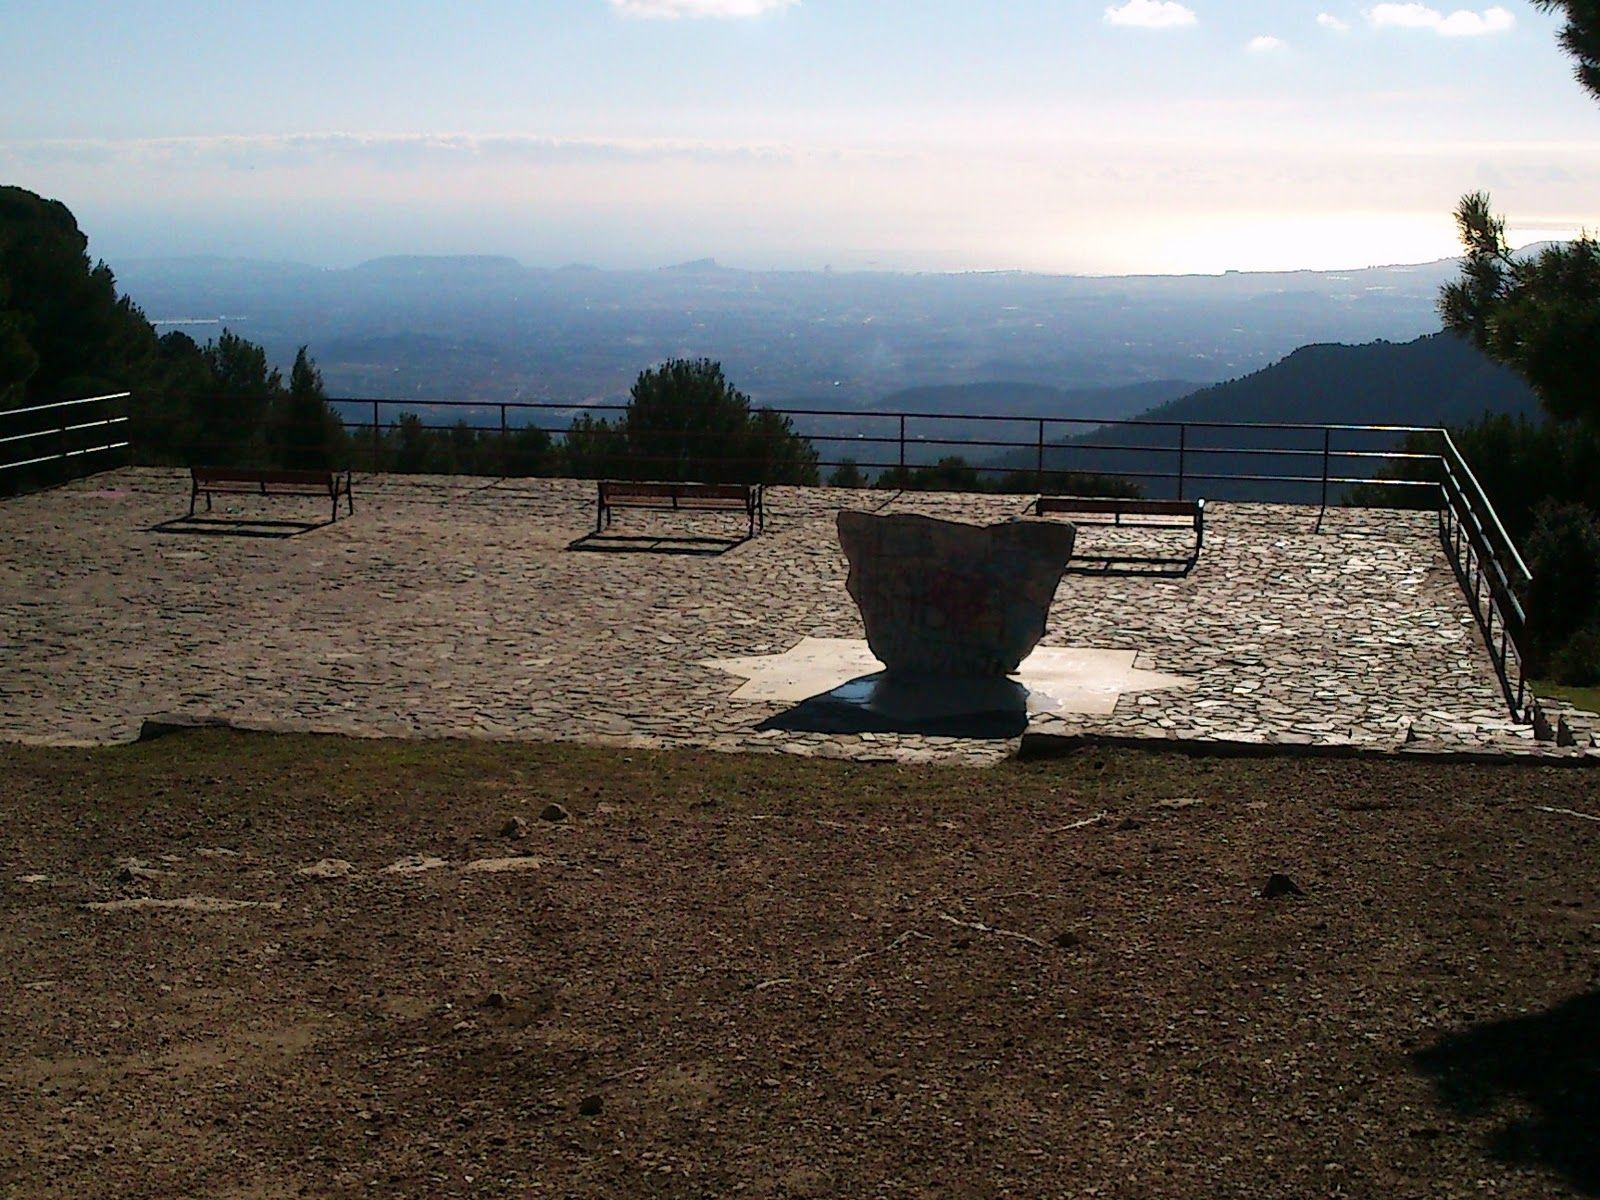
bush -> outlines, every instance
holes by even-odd
[[[709,482],[819,484],[818,455],[810,443],[794,431],[790,419],[765,408],[752,408],[750,398],[727,382],[719,363],[706,359],[674,359],[641,373],[633,386],[625,413],[615,422],[579,417],[567,435],[568,459],[582,473],[639,479],[694,480]]]
[[[1585,686],[1600,669],[1600,560],[1600,517],[1583,505],[1548,502],[1536,509],[1533,528],[1526,545],[1526,555],[1533,577],[1528,596],[1528,649],[1534,674],[1562,683]]]
[[[869,486],[866,477],[854,459],[845,458],[827,478],[827,486],[837,488],[859,489]]]
[[[1570,638],[1552,656],[1544,673],[1550,681],[1574,687],[1600,687],[1600,631],[1584,630]]]

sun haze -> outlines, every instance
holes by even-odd
[[[202,253],[296,259],[335,267],[385,253],[502,253],[541,265],[648,266],[706,255],[749,267],[1045,270],[1102,273],[1349,266],[1440,257],[1456,251],[1451,211],[1462,192],[1486,187],[1529,239],[1592,226],[1600,167],[1600,115],[1579,90],[1555,41],[1556,19],[1529,6],[1124,0],[1108,3],[1017,0],[987,5],[803,0],[539,0],[533,3],[220,6],[153,0],[117,5],[21,2],[9,8],[0,70],[0,178],[66,201],[108,258]]]

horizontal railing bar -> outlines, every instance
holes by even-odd
[[[1469,545],[1483,569],[1483,577],[1488,583],[1496,601],[1508,605],[1515,613],[1519,626],[1525,622],[1525,614],[1520,600],[1505,573],[1504,567],[1478,528],[1475,513],[1472,525],[1468,524],[1461,513],[1456,512],[1457,525],[1465,534]]]
[[[1191,454],[1355,458],[1385,461],[1438,461],[1439,455],[1388,451],[1334,450],[1326,453],[1320,449],[1260,447],[1151,445],[1123,443],[1045,443],[1046,453],[1067,453],[1079,451],[1099,451],[1156,454]],[[908,436],[904,440],[907,445],[973,447],[1037,451],[1038,441],[1014,441],[967,437]],[[895,435],[832,433],[797,431],[796,436],[813,443],[864,444],[899,444],[902,439]],[[511,426],[503,432],[499,426],[466,426],[466,432],[498,439],[530,431],[543,433],[553,438],[566,438],[571,429],[530,425]],[[720,440],[724,435],[718,431],[689,431],[677,435],[689,440]],[[415,428],[429,432],[454,433],[460,426],[422,424]],[[347,422],[342,425],[347,430],[372,430],[371,422]]]
[[[64,426],[55,426],[27,433],[10,435],[0,437],[0,444],[44,437],[60,437],[62,434],[129,422],[129,417],[118,417],[99,421],[82,423]]]
[[[1436,489],[1438,485],[1435,481],[1423,480],[1389,479],[1366,477],[1347,477],[1329,475],[1328,483],[1352,486],[1362,486],[1367,485]],[[1316,480],[1321,481],[1320,475]]]
[[[60,408],[111,400],[131,398],[131,393],[127,392],[115,393],[72,400],[52,402],[48,404],[28,407],[0,410],[0,417],[7,417],[31,413],[51,411]]]
[[[1500,520],[1469,465],[1456,447],[1449,434],[1446,430],[1442,435],[1445,446],[1472,486],[1476,498],[1489,515],[1501,546],[1509,557],[1525,583],[1532,581],[1532,574]],[[1453,477],[1455,473],[1449,459],[1441,455],[1441,461],[1445,463],[1447,472]],[[1476,513],[1479,506],[1474,503],[1467,506]],[[1456,483],[1459,490],[1459,481],[1451,480]],[[1465,498],[1464,489],[1460,489]]]
[[[132,443],[124,441],[125,442],[109,443],[98,446],[79,449],[70,450],[60,457],[67,458],[77,457],[119,449],[128,448]]]
[[[113,450],[127,448],[131,443],[121,442],[77,450],[10,463],[0,463],[0,470],[14,469],[43,463],[64,461],[71,458]]]
[[[1455,489],[1454,493],[1447,492],[1453,509],[1457,510],[1457,519],[1463,529],[1480,544],[1483,556],[1492,561],[1497,569],[1504,573],[1504,569],[1500,564],[1500,547],[1494,546],[1488,530],[1484,527],[1480,516],[1446,466],[1447,478]],[[1508,544],[1505,548],[1514,558],[1514,566],[1521,570],[1520,581],[1524,584],[1531,582],[1531,574],[1516,554],[1515,547]]]
[[[1192,420],[1185,421],[1130,418],[1077,417],[980,413],[941,413],[910,410],[816,409],[753,405],[753,411],[765,410],[789,417],[817,416],[878,419],[993,421],[1101,426],[1127,426],[1157,428],[1278,429],[1282,430],[1390,433],[1444,433],[1443,428],[1384,424],[1324,424],[1301,422],[1239,422]],[[556,410],[578,414],[597,412],[626,412],[627,404],[582,405],[569,402],[421,400],[362,397],[330,397],[330,404],[386,405],[407,411],[427,407],[496,410],[502,407],[510,409]]]
[[[1375,459],[1383,461],[1438,461],[1439,455],[1408,452],[1347,449],[1325,450],[1305,447],[1215,446],[1085,442],[1046,442],[1044,450],[1056,453],[1084,450],[1166,454],[1257,455]],[[549,427],[531,424],[509,426],[503,430],[499,425],[419,424],[413,428],[426,432],[451,433],[462,431],[497,439],[535,431],[554,438],[570,436],[571,427]],[[910,433],[903,439],[908,445],[977,447],[995,449],[1038,450],[1038,440],[1016,441],[964,436],[933,436]],[[795,435],[807,441],[850,444],[898,444],[903,440],[896,434],[827,433],[799,430]],[[689,440],[715,440],[726,436],[719,430],[683,430],[676,435]],[[371,421],[340,421],[344,429],[372,431]],[[380,429],[391,432],[398,427],[392,423]],[[996,416],[994,420],[1013,419]],[[879,414],[862,414],[871,418]]]

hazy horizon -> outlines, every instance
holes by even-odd
[[[327,271],[344,271],[387,260],[510,260],[523,270],[540,271],[592,270],[605,272],[670,271],[708,266],[732,272],[809,274],[838,273],[917,275],[1028,275],[1076,279],[1182,278],[1213,278],[1231,274],[1335,274],[1394,268],[1422,267],[1459,258],[1460,251],[1432,258],[1400,261],[1352,263],[1327,267],[1298,267],[1226,268],[1214,271],[1054,271],[1015,267],[959,267],[931,268],[868,263],[856,267],[834,263],[787,265],[745,262],[711,254],[695,257],[680,256],[611,265],[587,261],[530,261],[518,255],[494,250],[431,253],[401,250],[340,261],[317,261],[308,257],[183,252],[171,254],[135,254],[121,256],[120,261],[133,264],[197,261],[239,262],[270,266],[295,266]],[[1517,250],[1561,239],[1549,233],[1529,233],[1510,228],[1507,239]],[[88,253],[93,260],[102,258],[92,238]],[[105,260],[115,270],[117,261]]]
[[[619,271],[665,269],[711,259],[724,268],[752,271],[881,271],[899,273],[1018,273],[1096,277],[1359,270],[1372,267],[1418,265],[1461,255],[1448,212],[1437,231],[1426,221],[1372,218],[1367,228],[1377,246],[1362,250],[1367,242],[1303,245],[1294,235],[1296,224],[1281,217],[1266,221],[1221,251],[1103,262],[1087,253],[1080,264],[999,260],[960,250],[837,246],[831,248],[771,247],[740,240],[728,247],[701,243],[674,246],[660,235],[631,245],[600,233],[588,241],[579,237],[484,236],[485,217],[468,214],[460,233],[404,228],[389,234],[376,233],[352,216],[349,226],[325,220],[315,229],[286,230],[279,221],[192,217],[151,222],[46,192],[46,197],[69,204],[90,240],[89,254],[115,267],[118,260],[217,257],[300,264],[334,271],[389,257],[463,257],[510,258],[534,270],[582,267]],[[1514,247],[1579,236],[1586,226],[1509,221],[1507,238]],[[1264,230],[1282,239],[1250,247],[1251,237]],[[1346,230],[1362,222],[1347,215],[1339,218]]]
[[[0,178],[67,203],[104,260],[213,255],[343,266],[392,254],[504,254],[530,265],[659,266],[709,257],[748,269],[1014,270],[1085,275],[1222,273],[1429,262],[1458,253],[1451,213],[1463,192],[1489,189],[1518,242],[1565,236],[1600,223],[1600,110],[1580,91],[1556,42],[1558,18],[1528,6],[1278,0],[1017,0],[986,6],[889,1],[850,7],[809,0],[491,0],[476,7],[284,4],[245,12],[171,0],[132,0],[124,5],[18,0],[0,57]]]

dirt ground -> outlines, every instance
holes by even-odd
[[[1290,760],[1207,760],[1122,750],[981,770],[562,747],[255,737],[213,732],[95,751],[0,748],[0,1196],[1385,1197],[1600,1195],[1600,773],[1547,767]],[[1274,872],[1299,890],[1263,897]]]

